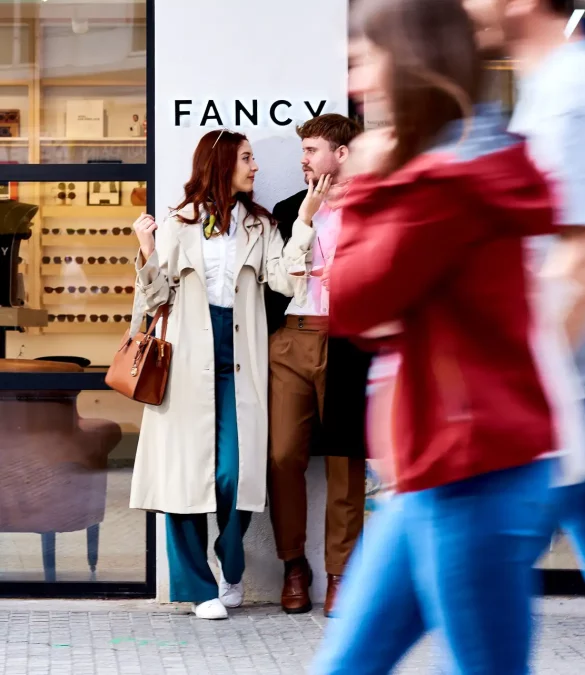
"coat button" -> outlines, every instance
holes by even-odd
[[[236,286],[235,289],[235,293],[238,293],[239,291],[239,286]]]
[[[237,364],[236,367],[236,372],[240,372],[241,368],[240,364]]]
[[[181,279],[177,276],[173,277],[173,282],[174,284],[178,284],[180,280]]]
[[[258,278],[258,282],[260,283],[263,283],[264,281],[264,275],[260,275]]]
[[[235,327],[235,331],[238,332],[239,332],[239,325],[236,324]]]

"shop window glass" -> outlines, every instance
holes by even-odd
[[[146,183],[109,181],[58,181],[41,183],[0,183],[0,234],[11,247],[12,269],[5,265],[0,270],[6,278],[1,283],[3,298],[1,304],[22,304],[27,308],[45,310],[49,313],[44,325],[24,326],[25,333],[8,331],[6,341],[6,356],[32,358],[51,355],[84,357],[89,360],[92,366],[108,366],[121,338],[129,324],[134,295],[135,270],[134,261],[139,246],[131,225],[146,207]],[[11,233],[20,227],[23,231],[13,240]],[[21,223],[23,218],[32,219],[30,226]]]
[[[0,4],[0,162],[56,164],[76,164],[102,161],[133,164],[146,163],[146,2],[76,2],[68,3],[30,2],[10,2]]]
[[[128,509],[131,478],[142,414],[142,406],[112,391],[35,390],[17,391],[0,390],[0,460],[4,469],[0,481],[0,582],[31,582],[38,581],[77,582],[144,583],[146,578],[146,521],[144,513]],[[134,295],[134,260],[139,246],[131,225],[146,205],[146,183],[61,181],[40,183],[25,182],[0,184],[0,242],[10,252],[0,260],[0,313],[20,307],[28,311],[18,330],[6,330],[6,360],[0,359],[0,371],[41,372],[52,361],[65,361],[59,368],[104,372],[129,325]]]

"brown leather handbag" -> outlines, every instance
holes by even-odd
[[[139,333],[132,338],[129,329],[125,335],[121,345],[112,362],[105,379],[106,384],[114,390],[131,399],[152,405],[161,405],[165,394],[169,373],[172,354],[172,345],[165,340],[168,320],[169,306],[165,304],[157,310],[149,330],[145,333]],[[161,339],[154,336],[154,331],[162,316],[162,322]]]

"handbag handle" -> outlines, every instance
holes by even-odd
[[[151,337],[162,315],[163,321],[161,334],[161,338],[164,342],[166,339],[167,325],[168,323],[169,307],[168,303],[166,303],[159,307],[156,312],[152,322],[147,332],[145,337]]]

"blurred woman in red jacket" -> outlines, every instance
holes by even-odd
[[[373,516],[350,568],[314,674],[386,675],[425,632],[439,627],[458,675],[524,675],[528,672],[531,626],[532,566],[546,544],[552,475],[556,465],[551,415],[532,347],[535,329],[526,264],[527,239],[553,233],[552,206],[545,181],[528,160],[523,141],[507,134],[498,106],[480,104],[481,66],[470,22],[459,0],[362,0],[357,9],[372,59],[360,77],[370,95],[378,93],[390,105],[395,135],[394,147],[384,145],[383,132],[361,141],[370,155],[374,149],[384,160],[375,172],[355,178],[344,205],[343,226],[329,280],[331,333],[351,337],[383,334],[385,325],[401,321],[401,365],[385,432],[393,451],[393,472],[398,495]]]

